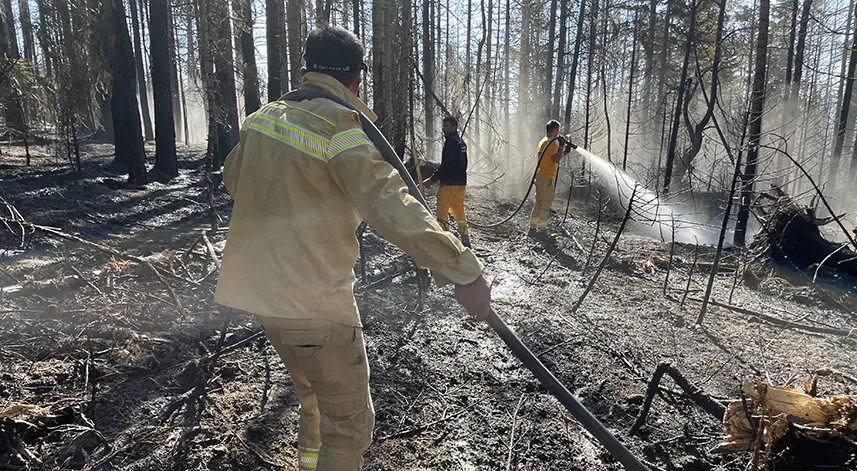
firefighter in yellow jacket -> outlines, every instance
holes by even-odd
[[[430,213],[408,194],[402,178],[383,158],[359,125],[358,113],[328,99],[318,98],[296,102],[273,101],[248,117],[242,126],[240,142],[227,158],[224,170],[224,183],[235,201],[215,298],[218,303],[255,314],[289,372],[300,403],[298,443],[299,470],[356,471],[362,466],[362,455],[370,444],[375,416],[369,390],[369,372],[361,323],[353,292],[354,278],[353,267],[359,251],[354,232],[362,219],[424,267],[431,270],[439,286],[452,282],[459,302],[477,319],[485,319],[490,308],[490,290],[482,274],[482,265],[473,253],[438,225]],[[301,88],[324,91],[346,100],[373,120],[377,118],[357,96],[363,64],[364,46],[354,35],[341,28],[325,27],[308,34]]]
[[[536,195],[530,221],[528,237],[546,237],[548,221],[555,190],[555,185],[559,164],[564,155],[578,146],[570,142],[568,136],[559,136],[560,123],[551,119],[546,126],[546,133],[539,143],[537,156],[538,164],[535,181]]]

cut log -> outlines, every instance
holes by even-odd
[[[752,452],[757,458],[763,450],[770,459],[787,460],[789,469],[853,469],[857,462],[857,397],[842,395],[825,398],[816,398],[795,390],[774,387],[760,381],[745,380],[742,385],[743,399],[729,404],[723,419],[727,434],[723,441],[712,451],[717,453]],[[826,448],[824,453],[820,453],[820,447]]]

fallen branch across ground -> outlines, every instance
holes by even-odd
[[[745,308],[715,301],[710,299],[709,304],[747,315],[753,316],[777,326],[801,330],[816,333],[847,337],[857,337],[857,328],[848,330],[844,329],[835,329],[822,327],[818,327],[784,320]],[[701,298],[689,297],[688,299],[698,302],[703,302]]]
[[[643,406],[635,422],[629,430],[629,434],[636,434],[645,422],[653,401],[654,396],[658,393],[660,381],[665,374],[668,374],[685,393],[699,406],[708,413],[719,419],[723,417],[726,409],[721,403],[715,400],[705,393],[699,388],[690,383],[679,371],[672,367],[670,363],[665,362],[658,365],[648,386],[646,395]]]

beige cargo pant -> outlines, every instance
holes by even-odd
[[[554,195],[554,187],[553,189],[554,180],[536,177],[535,182],[536,193],[535,202],[532,212],[530,222],[530,229],[545,230],[548,224],[548,220]]]
[[[362,456],[371,443],[374,424],[374,411],[369,389],[369,371],[362,329],[320,319],[286,319],[258,316],[266,335],[289,372],[300,403],[299,416],[298,449],[300,471],[359,471],[363,463]]]

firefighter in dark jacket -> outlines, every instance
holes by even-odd
[[[440,183],[437,194],[437,217],[444,229],[449,231],[449,214],[450,210],[457,222],[462,244],[466,247],[471,247],[469,229],[466,219],[464,202],[467,176],[467,146],[458,133],[458,120],[454,117],[450,116],[443,119],[443,124],[442,128],[445,136],[445,141],[442,152],[442,161],[440,167],[429,180],[428,184]]]

